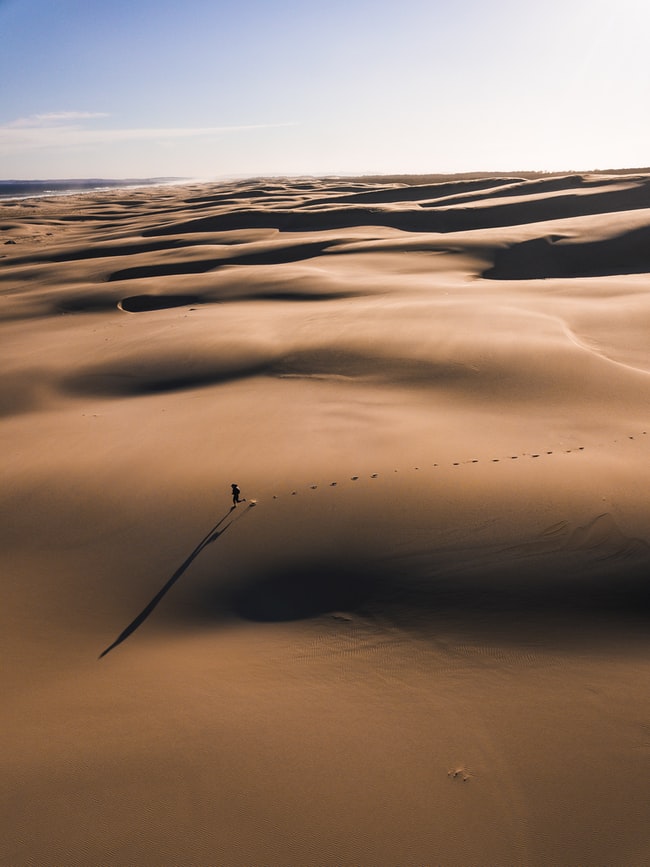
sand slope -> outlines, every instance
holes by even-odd
[[[282,179],[111,192],[0,203],[0,377],[2,641],[2,864],[229,864],[648,864],[650,721],[648,631],[650,432],[650,175],[591,174],[528,179],[511,176],[409,183],[375,179]],[[246,501],[231,511],[230,483],[238,482]]]

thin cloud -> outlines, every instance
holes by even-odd
[[[61,112],[53,112],[31,115],[27,117],[16,119],[0,126],[0,130],[5,129],[13,129],[47,127],[53,124],[56,124],[79,120],[85,120],[109,117],[109,113],[101,112],[67,111]]]
[[[66,148],[98,145],[129,141],[165,141],[201,137],[220,136],[231,133],[295,126],[295,123],[273,123],[207,127],[129,128],[88,129],[76,124],[68,123],[72,120],[83,120],[109,116],[103,113],[77,112],[61,112],[45,115],[38,115],[0,125],[0,152],[7,154],[27,149]]]
[[[82,119],[91,119],[108,117],[109,113],[103,112],[66,111],[64,112],[53,112],[34,115],[34,117],[46,123]]]

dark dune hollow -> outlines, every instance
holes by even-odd
[[[144,294],[146,295],[131,296],[126,298],[119,302],[118,307],[127,312],[147,312],[191,305],[202,303],[202,297],[195,295],[162,295]]]
[[[552,236],[534,239],[513,245],[496,253],[494,265],[483,273],[483,277],[502,280],[535,279],[610,276],[618,274],[650,273],[650,228],[646,226],[607,239],[581,243],[559,236]]]
[[[566,639],[567,630],[577,636],[594,632],[602,642],[607,638],[609,623],[615,638],[624,623],[647,623],[650,612],[650,587],[647,577],[649,563],[598,563],[585,554],[545,554],[522,561],[515,557],[505,566],[497,564],[496,552],[485,552],[486,562],[469,563],[457,570],[451,563],[429,575],[419,574],[406,564],[394,564],[392,569],[381,563],[350,564],[339,562],[301,563],[275,570],[233,589],[225,601],[225,607],[243,619],[259,622],[275,622],[308,619],[335,612],[350,612],[423,627],[433,636],[461,617],[465,628],[479,636],[492,635],[503,640],[520,638],[518,626],[535,625],[536,632],[552,643],[557,638]],[[210,608],[202,600],[202,616]],[[560,576],[549,581],[549,574]]]
[[[646,626],[650,618],[650,550],[639,540],[599,537],[602,526],[597,519],[592,526],[578,529],[570,538],[529,553],[525,545],[507,552],[499,548],[438,552],[428,567],[407,558],[358,560],[354,555],[283,563],[228,585],[204,583],[188,589],[174,616],[215,625],[232,616],[255,622],[280,622],[310,619],[337,612],[355,613],[365,618],[405,625],[406,630],[425,631],[431,638],[448,629],[450,623],[461,623],[463,631],[483,640],[487,638],[518,642],[530,627],[543,643],[588,640],[595,635],[598,642],[619,641],[621,628]]]
[[[316,563],[310,562],[296,564],[279,569],[234,588],[229,595],[227,603],[233,612],[244,619],[261,622],[286,621],[305,619],[337,611],[354,611],[368,601],[377,588],[378,578],[368,564],[331,562]]]
[[[232,365],[219,364],[199,366],[191,370],[173,369],[169,366],[157,368],[155,364],[150,368],[138,372],[125,369],[101,369],[87,370],[64,378],[61,382],[63,390],[69,394],[80,396],[119,397],[138,396],[194,389],[239,380],[244,378],[268,373],[271,365],[271,360],[255,362],[245,361]]]

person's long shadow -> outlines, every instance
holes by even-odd
[[[220,530],[221,525],[231,516],[236,507],[232,506],[229,510],[206,535],[187,558],[141,612],[137,616],[101,654],[98,658],[102,658],[124,641],[146,620],[166,594],[185,572],[191,564],[206,547],[225,533],[238,518],[234,517]],[[240,517],[251,509],[252,503],[247,508],[239,512]]]

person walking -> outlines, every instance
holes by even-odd
[[[233,504],[233,508],[237,506],[238,503],[243,502],[240,498],[240,490],[236,483],[231,485],[232,490]]]

